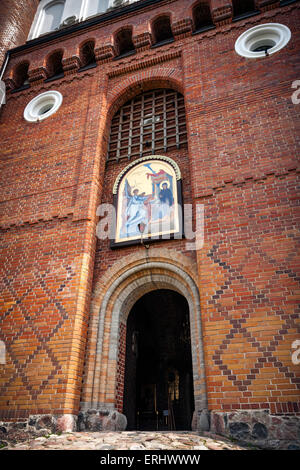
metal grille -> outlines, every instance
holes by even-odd
[[[160,151],[166,152],[168,150],[187,146],[187,138],[184,99],[182,95],[174,90],[166,89],[158,89],[137,96],[123,105],[115,115],[112,121],[107,159],[110,161],[117,161],[147,154],[154,154]]]

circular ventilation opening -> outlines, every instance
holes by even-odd
[[[280,50],[289,42],[291,35],[289,28],[284,25],[273,23],[267,23],[269,24],[258,25],[244,32],[237,40],[235,44],[235,49],[238,54],[244,57],[251,58],[259,58],[267,56],[265,55],[270,55]]]
[[[57,111],[61,105],[63,99],[61,93],[54,91],[48,91],[39,95],[29,102],[24,111],[24,117],[27,121],[31,122],[35,122],[43,120],[49,117]]]
[[[277,44],[273,41],[269,40],[261,40],[254,44],[251,48],[251,52],[265,52],[274,47]]]
[[[47,113],[48,112],[53,108],[53,104],[48,104],[44,106],[40,109],[38,111],[39,116],[40,116]]]

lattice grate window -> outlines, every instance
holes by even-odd
[[[180,93],[170,89],[160,89],[147,92],[137,96],[123,105],[115,115],[112,121],[111,128],[108,155],[107,159],[117,161],[122,159],[158,153],[160,151],[165,152],[169,150],[187,146],[187,137],[185,113],[184,98]]]

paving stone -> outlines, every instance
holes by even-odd
[[[56,450],[60,449],[67,450],[153,450],[217,450],[230,449],[234,450],[243,449],[250,449],[236,445],[220,436],[204,433],[200,435],[194,432],[147,432],[125,431],[123,432],[82,432],[64,433],[60,435],[52,435],[48,438],[44,437],[40,437],[23,442],[8,445],[5,449],[12,450]]]
[[[115,448],[107,444],[102,444],[104,445],[100,445],[97,450],[112,450]]]
[[[215,444],[210,444],[212,443],[208,444],[207,443],[207,448],[210,450],[221,450],[221,447]]]
[[[130,446],[130,450],[145,450],[145,447],[141,444],[135,444]]]

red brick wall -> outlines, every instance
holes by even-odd
[[[3,0],[0,5],[0,66],[1,66],[6,51],[14,47],[19,46],[25,43],[27,39],[39,2],[38,0]]]
[[[80,267],[80,248],[78,244],[84,232],[84,224],[80,223],[76,226],[70,222],[70,218],[66,218],[15,227],[1,233],[1,289],[2,295],[1,336],[5,341],[8,361],[7,366],[1,375],[1,411],[5,416],[14,417],[14,413],[17,409],[20,417],[29,410],[34,414],[54,412],[61,413],[64,408],[73,410],[71,405],[65,406],[68,372],[72,355],[71,348],[73,331],[75,322],[77,284]]]
[[[298,366],[292,364],[291,358],[292,350],[291,346],[298,334],[299,309],[297,305],[299,280],[298,263],[299,244],[295,230],[299,222],[299,212],[297,206],[297,182],[299,178],[293,170],[283,175],[270,175],[261,179],[251,179],[239,184],[228,183],[205,202],[206,220],[205,232],[206,240],[204,249],[199,255],[199,268],[202,274],[200,286],[202,308],[205,313],[204,337],[208,383],[209,408],[223,411],[237,409],[269,409],[274,413],[281,409],[279,404],[290,405],[293,411],[299,411]]]
[[[287,402],[297,403],[295,366],[291,365],[291,343],[296,337],[296,244],[295,191],[297,138],[295,130],[298,107],[291,102],[291,83],[299,78],[297,55],[299,48],[299,3],[195,35],[178,38],[171,44],[143,51],[120,61],[100,61],[95,69],[78,73],[75,65],[63,79],[48,83],[34,79],[29,89],[9,96],[0,116],[1,154],[1,268],[2,292],[1,337],[7,344],[8,358],[7,367],[1,366],[1,406],[3,418],[39,411],[78,413],[92,284],[116,261],[126,254],[136,252],[143,247],[124,248],[111,251],[107,243],[95,240],[96,208],[99,202],[112,202],[111,190],[115,178],[125,164],[109,164],[105,170],[107,139],[111,115],[133,92],[136,83],[180,88],[185,97],[190,150],[167,153],[179,164],[183,175],[184,202],[197,202],[205,205],[205,246],[199,253],[185,253],[198,261],[199,277],[210,408],[223,410],[241,407],[271,407],[272,412],[288,409]],[[193,1],[165,1],[152,12],[151,8],[61,41],[57,40],[11,59],[6,77],[10,76],[16,64],[29,58],[31,71],[42,70],[50,52],[62,46],[65,60],[79,55],[79,46],[86,38],[95,38],[96,48],[111,42],[114,31],[127,24],[133,24],[133,35],[149,32],[149,22],[158,12],[172,11],[172,23],[188,16]],[[292,38],[286,49],[263,60],[247,60],[235,54],[234,43],[241,32],[255,24],[272,21],[286,24],[292,30]],[[48,89],[56,89],[63,94],[64,100],[60,110],[50,118],[38,124],[27,124],[23,118],[24,107],[33,97]],[[185,252],[185,241],[165,241],[154,245]]]
[[[100,77],[89,82],[91,86],[81,86],[89,80],[88,76],[80,80],[74,80],[71,92],[69,82],[56,83],[55,88],[62,92],[64,99],[61,111],[45,121],[38,124],[27,123],[23,118],[24,107],[40,90],[35,89],[13,95],[1,112],[1,137],[3,144],[1,154],[1,263],[1,338],[7,346],[7,366],[1,368],[1,418],[24,416],[34,412],[78,413],[87,326],[90,288],[92,280],[96,221],[95,210],[90,211],[89,204],[96,207],[97,193],[89,173],[95,159],[99,166],[98,137],[100,114],[94,110],[101,109],[101,96],[98,91]]]

